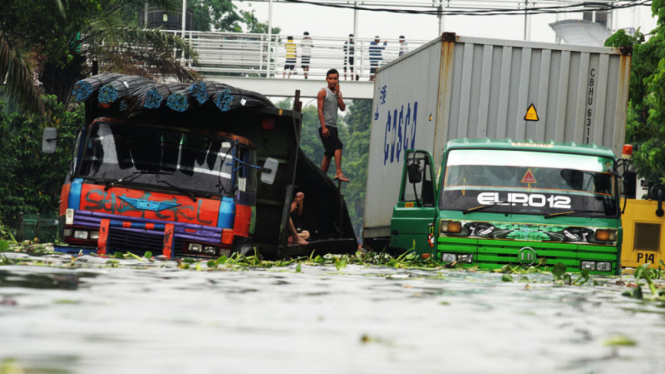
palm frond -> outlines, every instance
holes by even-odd
[[[84,33],[83,52],[89,60],[97,60],[104,71],[117,72],[154,78],[159,75],[163,77],[174,77],[180,81],[191,81],[196,78],[195,73],[185,68],[180,62],[180,56],[184,55],[186,59],[191,59],[194,64],[198,63],[196,51],[184,40],[176,35],[166,33],[153,29],[142,29],[127,27],[121,16],[121,9],[111,7],[90,22]]]
[[[31,67],[29,61],[22,55],[18,49],[12,47],[0,32],[0,81],[4,81],[6,94],[15,100],[19,106],[25,110],[35,112],[43,112],[43,103],[41,99],[41,91],[38,85],[36,85],[33,73],[35,71]]]

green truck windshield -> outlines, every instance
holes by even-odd
[[[104,123],[94,122],[89,129],[89,134],[83,150],[81,164],[77,176],[107,183],[132,183],[211,193],[228,196],[232,193],[231,182],[233,171],[232,165],[234,152],[239,153],[240,147],[232,147],[231,140],[213,137],[197,133],[171,131],[153,127]]]
[[[617,198],[614,175],[608,171],[613,165],[613,160],[603,157],[573,154],[515,150],[452,150],[448,154],[443,185],[441,190],[440,209],[449,210],[496,212],[510,214],[535,214],[544,215],[573,214],[577,216],[600,217],[617,217]]]

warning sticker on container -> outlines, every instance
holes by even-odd
[[[534,104],[531,104],[527,110],[526,114],[524,118],[525,121],[539,121],[539,118],[535,107]]]
[[[533,183],[537,183],[537,182],[530,168],[529,168],[523,177],[521,181],[521,183],[529,183],[527,184]]]

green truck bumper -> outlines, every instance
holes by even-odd
[[[590,274],[616,274],[619,268],[618,248],[612,246],[590,245],[583,245],[559,243],[519,241],[441,237],[438,237],[435,256],[438,261],[442,261],[442,254],[471,254],[471,262],[462,264],[466,267],[472,267],[476,266],[482,269],[497,269],[505,265],[518,266],[537,266],[550,268],[558,263],[563,263],[569,271],[580,271],[581,261],[604,262],[609,262],[611,266],[610,271],[603,271],[591,270]]]

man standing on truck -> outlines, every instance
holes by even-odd
[[[331,159],[334,155],[336,171],[334,179],[346,182],[350,180],[342,173],[341,166],[343,145],[338,136],[337,121],[337,112],[338,108],[344,111],[345,107],[339,84],[339,72],[335,69],[330,69],[326,75],[327,86],[321,89],[317,96],[318,115],[320,122],[319,132],[325,151],[321,169],[327,174],[330,165]]]

